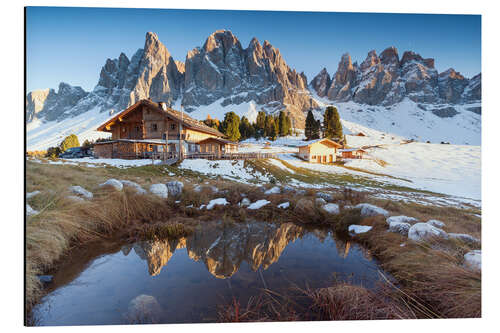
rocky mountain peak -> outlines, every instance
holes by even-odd
[[[461,73],[457,72],[452,68],[450,68],[445,71],[439,74],[440,79],[445,78],[447,78],[455,80],[465,80],[465,78]]]
[[[347,53],[341,57],[337,70],[333,76],[326,96],[331,100],[339,102],[353,100],[358,103],[373,105],[392,105],[400,102],[407,97],[417,103],[464,103],[481,100],[481,92],[480,75],[474,80],[469,80],[451,68],[439,75],[434,66],[434,58],[424,58],[418,53],[411,51],[405,51],[400,61],[397,49],[393,47],[388,47],[378,57],[375,50],[370,51],[359,67],[352,63]],[[321,97],[325,96],[325,86],[328,78],[323,69],[311,82],[310,87]]]
[[[401,60],[401,61],[400,65],[403,66],[408,63],[412,61],[423,64],[425,66],[429,68],[434,68],[434,59],[430,58],[424,59],[421,55],[416,53],[412,51],[405,51]]]
[[[315,76],[312,80],[310,84],[311,88],[317,93],[319,97],[323,97],[327,95],[329,87],[330,87],[331,83],[331,79],[329,74],[326,68],[323,68],[318,75]]]
[[[396,48],[392,46],[385,49],[380,55],[380,62],[383,64],[397,64],[399,67],[399,57],[397,48]]]
[[[361,71],[364,71],[371,67],[378,65],[380,62],[380,60],[375,50],[371,50],[368,54],[365,60],[361,63],[360,67]]]
[[[208,37],[203,47],[203,50],[208,53],[212,52],[214,49],[222,47],[223,51],[227,51],[234,47],[242,49],[240,42],[232,32],[228,30],[217,30]]]

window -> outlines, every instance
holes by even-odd
[[[154,124],[151,124],[151,130],[152,132],[156,132],[158,129],[158,127],[156,123],[152,123]]]
[[[176,126],[175,123],[173,123],[170,125],[170,129],[172,130],[175,130]]]

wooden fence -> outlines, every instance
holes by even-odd
[[[184,156],[185,159],[199,159],[220,160],[234,160],[255,159],[259,159],[276,158],[278,154],[274,153],[268,153],[252,152],[247,153],[225,153],[220,155],[213,153],[191,153]]]

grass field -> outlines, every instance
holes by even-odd
[[[381,217],[362,218],[357,209],[343,210],[344,205],[368,202],[386,209],[393,215],[409,215],[424,221],[432,218],[443,221],[447,232],[467,233],[481,239],[481,220],[476,216],[481,210],[470,207],[442,207],[399,201],[384,200],[365,193],[344,190],[345,184],[355,181],[374,188],[384,185],[368,179],[331,175],[329,179],[323,174],[287,165],[294,173],[293,178],[305,183],[324,182],[332,184],[329,190],[341,208],[341,214],[329,215],[314,203],[316,189],[308,187],[302,196],[291,193],[265,195],[259,186],[237,182],[171,166],[151,165],[124,169],[112,167],[91,167],[76,165],[52,165],[27,161],[26,170],[27,193],[37,190],[42,192],[28,200],[29,204],[41,213],[27,218],[26,239],[26,299],[28,311],[45,293],[37,277],[50,269],[56,269],[60,261],[77,246],[83,246],[94,241],[121,238],[129,240],[182,236],[188,234],[196,224],[219,219],[236,223],[250,219],[280,223],[289,222],[313,226],[320,225],[345,234],[350,224],[372,225],[372,231],[354,237],[354,241],[361,243],[381,262],[382,268],[396,278],[397,283],[389,283],[377,292],[346,285],[336,285],[323,290],[305,290],[300,293],[311,301],[310,313],[302,312],[286,297],[264,297],[242,307],[236,301],[223,307],[219,318],[224,321],[265,320],[346,319],[435,318],[479,317],[481,313],[481,274],[463,268],[463,254],[475,247],[457,240],[437,240],[424,243],[413,243],[401,235],[387,232],[386,221]],[[147,190],[151,184],[177,180],[184,182],[184,191],[179,198],[162,199],[150,194],[140,195],[129,189],[119,192],[98,186],[109,178],[124,179],[136,182]],[[288,184],[292,174],[265,161],[246,161],[256,170],[272,175],[275,183]],[[79,185],[94,193],[94,199],[86,201],[75,201],[68,198],[70,185]],[[257,210],[247,210],[238,205],[244,195],[253,202],[265,198],[272,203]],[[212,211],[195,209],[216,197],[226,197],[230,204],[226,206],[216,206]],[[214,193],[207,188],[198,193],[192,189],[201,182],[216,186],[220,192]],[[278,203],[291,202],[288,210],[277,208]],[[303,199],[310,204],[297,204]],[[240,315],[245,308],[246,316]]]

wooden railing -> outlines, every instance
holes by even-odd
[[[224,159],[228,160],[245,159],[257,159],[276,158],[278,154],[274,153],[269,153],[251,152],[249,153],[224,153],[220,154],[212,153],[189,153],[184,156],[185,159],[200,159],[219,160]]]

